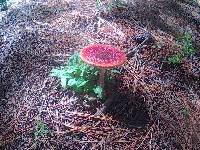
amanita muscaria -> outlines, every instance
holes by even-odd
[[[106,70],[106,69],[110,69],[116,67],[117,67],[125,63],[127,59],[125,53],[119,49],[113,47],[109,45],[99,44],[92,44],[94,45],[90,45],[84,48],[80,51],[80,56],[82,60],[86,63],[96,67],[100,68],[100,74],[99,83],[103,88],[104,86],[104,78]]]

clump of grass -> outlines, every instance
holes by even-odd
[[[181,52],[178,53],[168,57],[168,63],[174,65],[180,64],[183,58],[186,57],[190,56],[194,54],[195,54],[196,51],[193,45],[192,40],[192,36],[190,34],[186,33],[182,39],[182,43],[183,43]]]
[[[58,68],[52,69],[50,75],[53,76],[60,78],[61,82],[61,86],[65,89],[68,87],[80,94],[89,94],[96,95],[98,98],[103,99],[104,97],[104,89],[100,86],[98,82],[99,78],[99,74],[100,70],[83,62],[80,58],[79,53],[75,53],[70,57],[67,65]],[[105,80],[108,82],[112,80],[113,79],[112,76],[107,76]],[[114,73],[113,70],[112,73]]]

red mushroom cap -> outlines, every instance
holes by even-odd
[[[125,63],[126,59],[127,61],[126,54],[122,51],[109,45],[99,44],[93,44],[95,45],[90,45],[82,49],[80,53],[80,56],[83,61],[91,65],[103,68],[111,68],[119,66]]]

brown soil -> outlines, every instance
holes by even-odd
[[[197,150],[200,145],[200,72],[200,54],[198,48],[200,44],[198,5],[184,1],[163,0],[157,1],[137,1],[125,8],[114,9],[110,12],[98,12],[95,1],[63,0],[59,1],[51,0],[45,1],[39,0],[21,4],[18,8],[11,8],[0,23],[0,49],[9,53],[0,64],[0,149],[63,149],[80,150],[100,149],[111,150],[115,149],[124,150],[172,149],[185,150],[193,149]],[[128,52],[139,44],[134,39],[137,35],[147,32],[151,33],[152,41],[148,42],[124,65],[117,69],[122,73],[117,78],[117,84],[109,89],[112,100],[106,108],[106,112],[99,116],[93,115],[103,108],[103,103],[96,98],[87,98],[68,89],[64,91],[58,79],[48,76],[51,69],[64,64],[69,56],[89,44],[94,43],[112,44]],[[174,53],[173,48],[177,43],[175,39],[186,31],[191,33],[196,44],[197,53],[190,58],[185,58],[179,66],[171,66],[166,63],[166,58]],[[48,128],[48,133],[38,139],[34,136],[38,121],[44,122]]]

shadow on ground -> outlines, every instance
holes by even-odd
[[[148,111],[148,110],[144,101],[144,97],[140,96],[142,95],[137,92],[133,94],[128,94],[122,93],[116,94],[116,92],[112,102],[111,103],[106,109],[106,113],[107,113],[112,116],[113,116],[114,119],[118,120],[126,126],[126,127],[131,128],[145,128],[150,122],[150,117]]]

